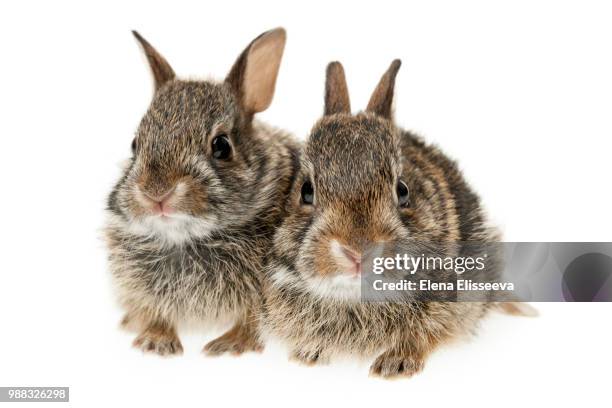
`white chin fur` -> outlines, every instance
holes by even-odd
[[[308,288],[310,292],[322,298],[328,298],[346,301],[361,301],[361,278],[344,274],[340,274],[332,277],[311,277],[307,279]]]
[[[355,277],[344,274],[340,274],[332,277],[311,277],[301,280],[290,274],[285,267],[274,268],[271,276],[274,283],[279,286],[287,286],[300,287],[304,288],[314,296],[326,299],[331,299],[340,301],[357,302],[361,301],[361,278]]]
[[[196,238],[206,238],[215,228],[215,224],[214,220],[207,218],[198,218],[183,214],[174,214],[169,217],[151,216],[132,221],[127,224],[128,231],[133,234],[145,237],[155,237],[169,245],[179,245]]]

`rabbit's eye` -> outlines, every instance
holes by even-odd
[[[228,159],[231,155],[232,150],[231,149],[231,145],[228,138],[227,134],[219,134],[213,139],[212,144],[212,154],[214,158],[220,160],[224,160]]]
[[[403,181],[399,181],[397,185],[397,189],[396,189],[398,200],[399,206],[402,207],[407,207],[409,204],[409,191],[408,187]]]
[[[303,204],[308,205],[312,205],[314,200],[314,192],[313,187],[310,181],[305,181],[301,188],[301,200]]]
[[[132,142],[131,147],[132,153],[135,153],[137,148],[137,142],[135,137]]]

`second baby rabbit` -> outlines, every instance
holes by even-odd
[[[263,259],[268,250],[275,226],[279,223],[284,200],[291,185],[296,161],[296,143],[286,134],[253,120],[253,116],[267,108],[272,100],[286,36],[283,28],[264,33],[251,42],[238,58],[225,80],[219,82],[183,80],[177,79],[171,66],[143,37],[134,32],[146,55],[155,80],[155,94],[132,143],[132,156],[108,200],[108,220],[105,231],[113,280],[117,288],[120,302],[126,313],[123,323],[139,331],[133,345],[145,351],[166,355],[182,353],[182,346],[176,331],[179,323],[185,321],[231,320],[235,324],[228,332],[204,346],[205,352],[213,355],[225,352],[238,353],[262,348],[256,325],[260,304],[260,277]]]
[[[471,332],[489,309],[494,307],[518,314],[525,313],[524,305],[512,303],[406,301],[402,302],[363,302],[361,296],[362,258],[372,245],[385,244],[407,247],[414,243],[423,242],[452,247],[463,242],[491,242],[497,238],[495,232],[487,227],[479,199],[466,183],[456,165],[439,150],[412,134],[396,127],[392,118],[393,89],[400,62],[396,59],[382,77],[373,94],[365,111],[352,116],[343,68],[337,61],[328,65],[325,94],[325,115],[314,126],[303,150],[300,170],[287,204],[287,216],[276,233],[265,286],[265,324],[267,329],[290,347],[293,358],[308,364],[324,362],[336,354],[378,355],[370,369],[371,374],[385,377],[410,376],[421,370],[428,355],[437,347],[460,335]]]

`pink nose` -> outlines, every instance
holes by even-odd
[[[361,275],[362,271],[362,253],[351,247],[343,244],[333,239],[330,244],[331,253],[340,269],[352,275],[357,276]]]
[[[153,194],[141,188],[140,187],[140,191],[147,204],[153,213],[157,215],[168,215],[172,213],[173,209],[170,203],[173,197],[176,187],[176,185],[162,194]]]

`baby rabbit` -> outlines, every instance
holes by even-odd
[[[490,242],[496,239],[495,233],[486,226],[478,198],[467,185],[455,163],[436,148],[428,145],[415,135],[396,127],[392,118],[393,85],[401,62],[395,59],[377,86],[365,111],[352,116],[342,64],[334,62],[327,67],[324,117],[315,124],[303,149],[301,167],[287,205],[287,216],[277,231],[265,283],[265,324],[268,331],[288,344],[294,359],[309,364],[326,361],[335,354],[379,355],[369,369],[371,374],[384,377],[411,376],[421,370],[428,355],[439,345],[474,329],[487,310],[495,306],[521,315],[521,304],[510,303],[504,306],[491,303],[406,301],[402,302],[363,302],[360,297],[363,256],[370,246],[382,243],[409,247],[412,242],[434,242],[449,246],[467,241]]]
[[[235,325],[228,332],[205,346],[204,351],[211,356],[225,352],[237,354],[263,348],[255,323],[261,306],[261,275],[263,259],[268,250],[297,166],[297,145],[288,135],[253,120],[253,115],[264,110],[271,104],[286,37],[284,29],[278,28],[262,34],[250,43],[238,58],[225,80],[220,82],[179,80],[166,60],[137,32],[133,33],[145,52],[155,81],[155,94],[132,143],[132,157],[108,199],[108,220],[105,231],[113,280],[118,290],[120,303],[126,311],[123,324],[137,329],[139,333],[133,344],[144,351],[167,355],[183,353],[176,329],[178,322],[231,319]]]

